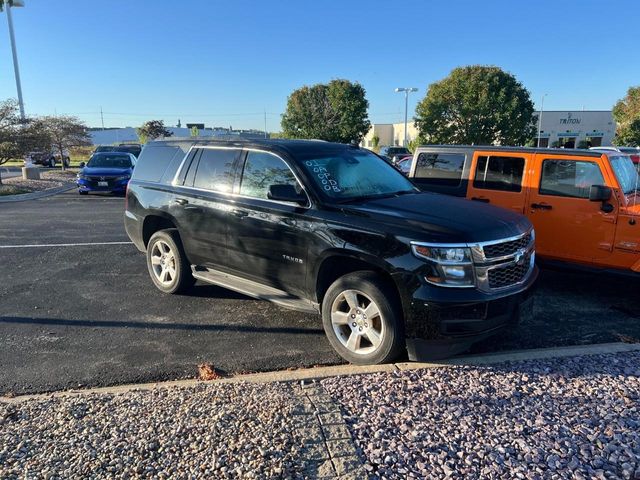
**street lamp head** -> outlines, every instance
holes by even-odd
[[[407,89],[403,88],[395,88],[395,92],[397,93],[399,92],[403,92]]]
[[[414,92],[418,91],[418,88],[413,87],[409,89],[408,88],[409,92]]]

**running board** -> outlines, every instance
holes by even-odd
[[[306,300],[296,297],[276,288],[226,273],[211,269],[202,270],[202,267],[198,267],[191,265],[193,277],[202,281],[223,287],[254,298],[270,301],[280,306],[291,309],[308,313],[318,314],[319,310],[318,305]]]

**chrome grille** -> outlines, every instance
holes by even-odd
[[[531,264],[531,256],[528,252],[519,263],[513,263],[488,270],[488,281],[490,289],[497,289],[507,287],[522,282],[530,270]]]
[[[515,254],[518,250],[526,249],[531,241],[531,231],[522,237],[514,240],[493,244],[483,246],[484,255],[486,259],[498,258]]]

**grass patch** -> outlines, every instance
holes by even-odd
[[[0,185],[0,196],[16,195],[21,194],[29,193],[33,190],[31,190],[27,188],[10,185]]]

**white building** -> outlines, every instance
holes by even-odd
[[[541,123],[539,144],[541,147],[558,146],[576,147],[582,142],[586,142],[590,146],[611,145],[616,129],[616,124],[611,111],[543,111],[534,113],[540,116]],[[538,139],[536,134],[536,144],[538,144]]]
[[[94,145],[108,145],[120,143],[136,143],[140,141],[135,128],[131,127],[118,128],[99,130],[90,130],[91,140]],[[242,137],[255,138],[264,138],[264,132],[253,130],[232,130],[225,128],[206,128],[198,130],[200,137],[208,137],[216,135],[237,135]],[[191,136],[191,129],[182,127],[174,127],[166,126],[167,130],[171,132],[173,137],[187,137]]]
[[[616,125],[611,111],[543,111],[541,118],[539,147],[559,146],[576,147],[583,141],[589,146],[611,145],[615,133]],[[404,122],[391,124],[373,124],[360,145],[366,148],[373,148],[372,139],[376,134],[379,138],[379,146],[390,145],[404,145]],[[409,143],[418,136],[418,132],[414,125],[414,120],[410,119],[407,126],[407,137]],[[534,142],[538,143],[537,132]],[[535,112],[535,115],[540,115],[540,112]],[[536,123],[536,133],[538,125]]]

